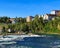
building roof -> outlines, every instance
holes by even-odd
[[[35,18],[32,16],[27,16],[27,18],[30,17],[31,18]]]
[[[51,10],[54,11],[60,12],[60,10]]]
[[[46,14],[49,16],[58,16],[55,14]]]
[[[16,20],[13,18],[8,19],[11,21],[12,21]]]

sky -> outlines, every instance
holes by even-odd
[[[17,17],[21,17],[34,16],[37,14],[42,14],[40,15],[44,14],[48,13],[48,15],[51,11],[52,10],[60,10],[60,0],[0,0],[0,17],[3,16],[7,16],[12,18]]]

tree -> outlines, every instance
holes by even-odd
[[[31,31],[35,33],[39,33],[43,31],[43,26],[44,22],[43,24],[43,18],[41,16],[40,19],[38,15],[36,15],[34,19],[31,23]]]
[[[10,18],[5,16],[4,17],[0,17],[0,23],[7,23],[7,22]]]
[[[2,28],[2,32],[6,32],[4,25]]]

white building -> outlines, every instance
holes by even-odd
[[[52,13],[50,14],[56,14],[56,11],[54,10],[50,12]]]
[[[43,18],[43,20],[48,20],[48,15],[46,13]]]
[[[45,20],[55,20],[53,19],[57,16],[54,14],[45,14],[43,18]]]
[[[52,10],[51,13],[52,14],[58,15],[60,12],[60,10]]]

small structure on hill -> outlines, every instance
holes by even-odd
[[[26,18],[26,22],[31,22],[32,21],[34,17],[33,16],[29,16]]]

